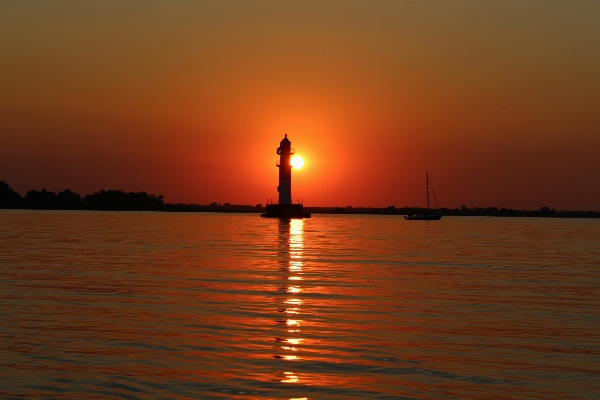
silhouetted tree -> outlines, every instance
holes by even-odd
[[[162,196],[149,195],[145,192],[136,193],[132,192],[126,193],[119,190],[101,190],[90,195],[86,195],[83,199],[83,208],[95,210],[122,210],[145,211],[162,210],[164,202]]]
[[[24,200],[24,208],[41,209],[56,209],[57,203],[56,196],[56,192],[47,191],[44,187],[39,192],[36,190],[32,190],[26,193]]]
[[[20,194],[15,191],[4,181],[0,181],[0,208],[20,208],[23,203],[23,199]]]
[[[56,199],[57,208],[62,209],[77,209],[81,208],[82,202],[81,196],[79,194],[75,193],[68,189],[65,190],[57,194]]]

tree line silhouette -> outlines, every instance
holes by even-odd
[[[263,212],[265,209],[261,203],[255,206],[247,205],[233,205],[229,203],[220,204],[212,203],[208,205],[188,204],[172,204],[164,203],[163,196],[157,196],[143,192],[125,192],[118,190],[103,190],[82,197],[78,194],[68,189],[57,193],[41,189],[41,191],[33,190],[26,193],[24,197],[14,190],[4,181],[0,181],[0,209],[34,209],[57,210],[96,210],[119,211],[161,211],[184,212],[223,212],[238,213],[242,212],[253,213]],[[486,216],[509,217],[544,217],[567,218],[600,218],[600,212],[594,211],[579,211],[555,210],[548,207],[543,207],[538,210],[520,210],[492,207],[478,207],[470,208],[463,205],[461,208],[453,209],[442,208],[437,211],[441,214],[448,216]],[[429,210],[423,208],[407,207],[398,208],[391,206],[383,208],[346,206],[348,207],[305,207],[306,212],[325,214],[363,214],[400,215],[424,213]]]
[[[45,189],[28,191],[24,197],[14,190],[4,181],[0,181],[0,208],[14,208],[60,210],[100,210],[159,211],[165,208],[163,196],[157,196],[143,192],[125,192],[118,190],[102,190],[83,197],[69,189],[56,193]]]

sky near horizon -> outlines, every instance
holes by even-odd
[[[600,210],[600,1],[324,1],[0,1],[0,177],[22,194],[31,189],[72,190],[84,195],[104,188],[163,194],[167,202],[256,204],[277,198],[276,147],[286,133],[306,166],[293,172],[292,195],[307,206],[425,206],[425,171],[429,172],[440,207],[489,207]]]

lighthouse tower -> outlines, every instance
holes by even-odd
[[[286,134],[284,138],[280,143],[280,147],[277,148],[277,153],[280,157],[280,158],[276,165],[279,169],[279,187],[278,185],[279,201],[280,205],[292,205],[291,188],[291,171],[292,167],[290,161],[291,156],[295,151],[291,148],[291,144]]]
[[[275,163],[279,170],[279,186],[277,187],[279,196],[279,200],[278,204],[267,204],[265,214],[261,214],[262,217],[273,218],[310,218],[311,214],[303,212],[303,204],[292,204],[291,187],[291,181],[292,167],[290,161],[291,155],[294,154],[294,150],[291,146],[291,143],[286,134],[284,138],[280,143],[280,146],[276,149],[280,159]]]

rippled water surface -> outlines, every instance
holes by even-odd
[[[441,221],[406,221],[398,216],[316,216],[308,220],[278,221],[247,214],[12,211],[0,211],[0,397],[5,398],[107,398],[416,399],[507,398],[530,399],[600,399],[600,220],[444,217]]]

